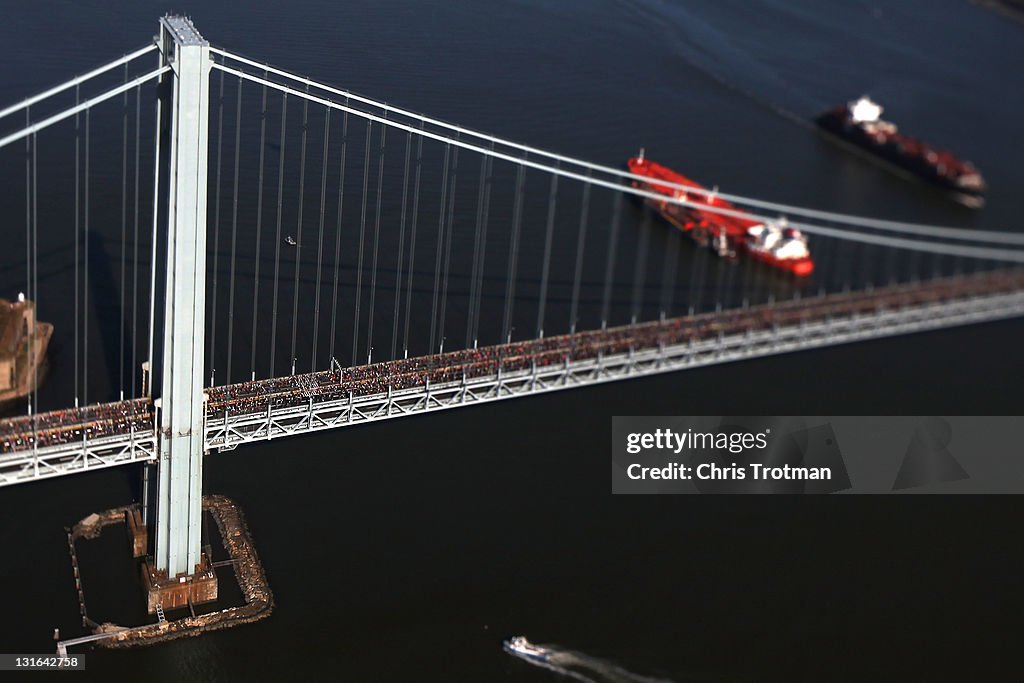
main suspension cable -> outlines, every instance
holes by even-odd
[[[0,119],[23,109],[27,109],[37,103],[74,87],[77,92],[82,84],[96,77],[147,54],[157,49],[156,43],[152,43],[144,47],[127,54],[116,60],[71,79],[63,83],[8,107],[0,111]]]
[[[1024,234],[962,229],[886,220],[818,210],[772,202],[659,180],[660,186],[707,198],[712,195],[725,200],[781,214],[802,216],[809,219],[824,220],[886,231],[905,232],[913,234],[971,241],[990,241],[996,243],[1024,245]],[[582,171],[598,172],[611,178],[601,182],[611,184],[613,179],[646,182],[647,178],[621,169],[588,162],[504,139],[383,103],[354,93],[329,86],[280,69],[270,68],[271,73],[289,80],[303,83],[323,92],[337,94],[388,113],[405,117],[419,123],[421,127],[425,124],[483,142],[500,145],[510,150],[508,154],[494,153],[500,158],[512,161],[514,153],[525,154],[576,167]],[[253,66],[260,66],[258,62],[218,48],[211,48],[211,52],[221,55],[238,63]],[[361,110],[354,110],[358,115],[375,120],[381,118]],[[428,133],[428,137],[443,141],[452,139],[440,134]],[[484,150],[471,143],[464,143],[464,147]],[[274,83],[272,87],[287,89],[286,85]],[[395,122],[396,128],[405,125]],[[257,78],[239,71],[251,78]]]
[[[733,198],[738,202],[775,211],[789,210],[793,215],[804,215],[862,226],[868,229],[898,231],[958,240],[1024,245],[1024,234],[957,229],[913,224],[899,224],[889,221],[815,211],[743,198]],[[679,205],[697,208],[707,212],[728,216],[741,215],[747,218],[765,221],[774,218],[722,207],[711,206],[705,201],[700,202],[647,191],[621,184],[621,182],[587,177],[581,174],[494,151],[429,131],[421,131],[423,136],[542,171],[559,173],[559,175],[642,197],[653,198]],[[831,229],[820,226],[790,221],[791,225],[811,234],[846,235],[849,240],[884,237]],[[342,106],[312,95],[307,95],[309,100],[348,111],[371,122],[385,122],[382,117],[357,109]],[[972,257],[1024,262],[1024,254],[1000,259],[996,250],[973,251],[969,247],[961,254]],[[927,242],[891,238],[891,244],[902,243],[907,248],[917,248],[908,245],[919,245],[923,251],[935,251],[938,247]],[[223,69],[240,77],[261,82],[256,76],[216,64],[215,68]],[[648,183],[648,178],[610,169],[616,177],[629,177]],[[270,82],[268,86],[286,92],[298,92],[282,84]],[[408,125],[397,122],[388,122],[389,126],[402,130],[417,130]],[[587,164],[566,158],[567,163],[575,163],[584,167],[593,166],[605,172],[608,167]],[[942,247],[942,253],[957,253],[954,246]],[[659,181],[658,186],[674,187],[678,184]],[[553,158],[560,156],[543,152],[544,157]],[[690,194],[700,194],[691,187]],[[725,198],[720,192],[717,197]],[[687,186],[677,185],[683,189]]]

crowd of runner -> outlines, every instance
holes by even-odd
[[[895,308],[1024,288],[1024,272],[996,271],[952,278],[794,300],[746,308],[539,339],[384,362],[350,368],[234,384],[208,390],[208,411],[212,418],[222,418],[226,412],[234,415],[260,413],[277,408],[378,394],[431,384],[435,385],[537,368],[715,338],[722,335],[790,326],[837,316],[872,313],[884,308]]]
[[[24,450],[92,439],[131,432],[153,431],[152,403],[147,399],[136,399],[112,403],[98,404],[0,420],[0,453]]]
[[[579,361],[699,341],[729,335],[822,320],[832,316],[846,316],[970,296],[1024,290],[1024,272],[996,271],[944,279],[770,304],[666,320],[384,362],[350,368],[238,383],[207,390],[207,414],[214,420],[226,415],[264,413],[274,409],[383,393],[428,385],[438,385],[505,373],[544,368]],[[152,404],[147,398],[0,420],[0,453],[23,450],[105,436],[153,430]]]

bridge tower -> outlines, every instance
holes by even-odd
[[[161,104],[170,121],[161,134],[167,145],[167,256],[160,397],[157,401],[159,445],[155,492],[155,550],[152,564],[146,566],[150,611],[155,611],[157,601],[169,609],[181,601],[199,602],[216,598],[216,581],[202,552],[202,464],[204,452],[204,398],[202,381],[204,355],[207,195],[207,166],[210,56],[209,44],[187,18],[170,16],[161,18],[159,40],[161,63],[171,68]]]

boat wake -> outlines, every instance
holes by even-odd
[[[669,679],[645,676],[631,672],[611,662],[576,651],[562,648],[556,645],[533,646],[526,643],[526,650],[508,646],[511,641],[527,642],[522,637],[506,641],[504,648],[506,652],[530,664],[568,678],[588,683],[674,683]]]
[[[805,113],[817,111],[827,104],[826,100],[816,101],[807,95],[808,87],[790,82],[791,73],[787,73],[766,63],[762,57],[743,47],[726,32],[721,30],[690,8],[657,0],[619,0],[624,7],[650,26],[663,32],[674,55],[693,69],[723,87],[800,126],[813,128]],[[792,109],[783,105],[778,101],[780,94],[792,102]],[[814,70],[794,66],[796,71],[806,75]],[[786,55],[787,60],[792,61],[792,55]]]

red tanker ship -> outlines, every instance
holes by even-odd
[[[663,218],[693,239],[698,245],[711,247],[721,257],[733,258],[739,253],[744,253],[755,259],[802,277],[810,275],[814,267],[807,245],[807,239],[801,232],[787,225],[785,220],[761,222],[753,219],[736,207],[694,181],[662,165],[646,159],[642,149],[639,155],[628,160],[627,164],[631,173],[652,179],[648,181],[633,180],[634,187],[676,199],[692,202],[694,206],[684,206],[665,200],[646,198],[645,203],[657,211]],[[658,183],[658,180],[695,189],[693,193]],[[701,206],[733,212],[734,215],[725,215],[716,211],[702,209]]]

